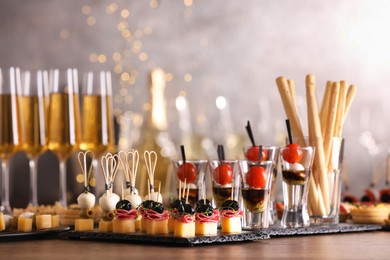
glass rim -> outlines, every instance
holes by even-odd
[[[262,146],[262,148],[271,149],[273,148],[277,149],[281,147],[282,146],[273,145],[269,145],[271,146]],[[254,147],[258,147],[261,145],[252,146],[254,145],[247,145],[243,147],[245,148],[243,149],[247,148]]]

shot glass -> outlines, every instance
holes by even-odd
[[[245,211],[245,224],[244,228],[249,229],[260,229],[269,227],[269,209],[270,197],[272,186],[272,179],[274,164],[272,161],[266,161],[260,162],[244,160],[239,163],[240,167],[241,181],[241,193]]]
[[[292,148],[287,146],[280,149],[280,156],[282,175],[282,181],[284,204],[284,211],[280,226],[289,228],[294,227],[304,227],[310,225],[310,221],[307,204],[309,184],[315,149],[312,147],[304,147]]]
[[[227,200],[231,199],[234,200],[239,201],[240,176],[239,171],[238,160],[211,160],[209,164],[210,168],[210,176],[212,189],[213,201],[216,208],[221,208],[223,203]]]
[[[278,168],[279,160],[279,147],[275,146],[263,146],[262,148],[263,150],[262,161],[273,161],[274,165],[272,173],[272,188],[270,196],[269,209],[270,216],[269,224],[272,225],[277,221],[276,206],[275,197],[277,184],[276,186]],[[258,161],[259,146],[244,146],[244,155],[246,160],[251,160]]]
[[[208,169],[208,160],[187,160],[184,162],[181,160],[173,163],[175,168],[176,178],[176,186],[177,194],[179,194],[180,187],[182,188],[181,197],[186,199],[187,195],[187,188],[188,190],[188,203],[195,207],[197,201],[201,199],[203,194],[205,194],[203,189],[207,189],[204,186],[205,179]],[[183,190],[185,186],[185,191]]]

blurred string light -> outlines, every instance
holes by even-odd
[[[143,38],[153,34],[153,27],[149,25],[143,27],[133,28],[134,24],[130,22],[132,15],[132,11],[127,2],[122,2],[108,2],[105,6],[105,11],[106,15],[117,17],[116,29],[118,33],[118,38],[122,40],[123,49],[117,49],[112,53],[104,53],[94,52],[89,55],[89,60],[91,63],[112,64],[112,71],[118,75],[119,81],[117,95],[114,96],[114,102],[118,105],[124,103],[131,104],[134,99],[128,87],[135,85],[139,76],[139,71],[133,65],[135,60],[142,62],[146,62],[150,60],[150,54],[144,49]],[[104,19],[104,17],[96,16],[97,14],[93,9],[93,5],[82,5],[81,12],[86,18],[86,25],[93,26],[99,22],[99,19]],[[193,0],[183,0],[184,9],[183,16],[187,17],[192,15],[192,11],[190,7],[194,4]],[[161,0],[149,0],[149,7],[155,9],[160,6]],[[184,82],[191,83],[194,77],[189,73],[185,73],[183,78]],[[61,39],[67,39],[69,36],[69,30],[63,30],[60,34]],[[167,82],[172,81],[174,77],[172,73],[166,73],[165,78]],[[206,47],[208,44],[208,39],[201,39],[200,45]],[[150,104],[146,103],[143,106],[143,110],[148,111]]]

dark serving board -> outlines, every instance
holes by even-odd
[[[66,226],[60,226],[60,227],[48,229],[38,230],[34,230],[30,232],[19,232],[15,230],[16,231],[4,231],[0,232],[0,241],[14,241],[23,240],[34,239],[51,238],[55,238],[60,234],[62,233],[70,230],[70,227]]]
[[[70,239],[90,240],[110,242],[138,243],[167,245],[184,246],[191,246],[209,244],[227,243],[251,241],[258,240],[269,239],[269,235],[262,232],[243,231],[238,234],[222,234],[218,229],[218,235],[212,236],[198,236],[187,238],[175,237],[172,235],[148,235],[144,233],[137,233],[125,234],[98,232],[99,231],[91,232],[85,232],[71,231],[63,234],[63,237]]]
[[[271,236],[284,236],[305,235],[314,235],[323,234],[342,233],[355,232],[372,231],[376,231],[380,230],[384,227],[379,225],[363,224],[355,224],[341,223],[336,225],[312,225],[308,227],[294,228],[285,228],[278,226],[271,227],[267,229],[261,230],[261,232],[265,233]]]

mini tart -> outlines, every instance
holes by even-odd
[[[218,210],[214,210],[210,216],[208,216],[203,213],[196,213],[195,216],[195,234],[198,235],[216,235],[217,233],[217,229],[218,223],[220,219],[220,214]]]
[[[115,213],[115,218],[112,222],[112,229],[113,233],[134,233],[135,231],[135,220],[137,217],[137,211],[134,209],[129,210],[121,209],[117,209],[113,212]]]
[[[389,219],[390,211],[390,204],[384,203],[379,203],[381,204],[373,205],[357,205],[351,208],[351,214],[352,220],[354,223],[361,224],[385,224],[385,220]]]
[[[223,210],[221,213],[221,223],[222,233],[239,233],[242,231],[242,227],[241,220],[243,215],[243,211],[239,210],[235,211],[236,210],[227,209],[229,210]]]
[[[187,214],[178,214],[175,216],[174,227],[174,236],[177,237],[194,237],[195,235],[195,217],[191,215]]]
[[[151,235],[168,234],[168,221],[169,215],[168,211],[165,210],[161,213],[159,213],[154,210],[151,209],[147,209],[143,211],[143,216],[145,227],[146,233]]]

